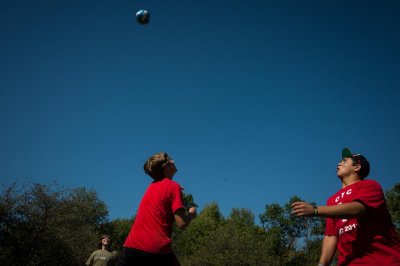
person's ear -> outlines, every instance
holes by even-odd
[[[360,164],[356,164],[355,167],[355,171],[358,172],[361,170],[361,165]]]

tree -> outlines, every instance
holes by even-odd
[[[231,266],[250,265],[273,265],[274,261],[268,252],[265,243],[265,237],[264,233],[259,227],[255,225],[254,216],[248,209],[233,209],[231,213],[227,219],[222,219],[222,217],[215,207],[217,205],[211,205],[209,209],[205,209],[196,220],[196,225],[206,226],[201,228],[195,228],[201,230],[198,234],[205,231],[208,232],[200,237],[195,238],[196,242],[196,248],[190,254],[186,254],[181,260],[182,265],[211,265],[227,265]],[[215,223],[209,221],[218,221],[218,226],[214,227]],[[200,223],[198,220],[205,219]],[[212,229],[210,231],[210,224]]]
[[[233,208],[227,220],[228,223],[231,223],[236,225],[239,227],[245,227],[254,228],[255,226],[255,220],[254,222],[255,217],[251,210],[245,208],[239,209],[241,208]]]
[[[130,219],[123,218],[115,219],[101,226],[101,233],[108,234],[111,236],[112,242],[112,249],[118,252],[119,253],[121,253],[123,245],[134,221],[134,217]]]
[[[266,245],[265,238],[253,228],[248,226],[236,226],[238,225],[227,221],[227,223],[218,228],[217,230],[203,239],[203,243],[190,258],[185,265],[230,265],[234,266],[247,265],[274,265],[274,256],[270,256],[271,254]]]
[[[388,209],[391,215],[392,219],[393,222],[396,227],[397,230],[400,234],[400,183],[398,183],[394,185],[394,187],[386,192],[387,203]]]
[[[224,223],[224,219],[218,207],[217,203],[212,203],[205,206],[204,208],[185,230],[181,230],[176,228],[176,234],[174,238],[173,244],[173,248],[179,260],[184,265],[186,265],[190,259],[190,256],[194,254],[204,243],[204,239],[211,234],[213,234],[218,227],[223,223]]]
[[[301,257],[310,258],[309,253],[314,244],[313,241],[319,241],[318,236],[321,237],[316,229],[320,228],[322,220],[320,219],[308,218],[299,218],[291,215],[291,204],[296,201],[304,201],[295,195],[283,207],[277,204],[266,205],[265,212],[260,215],[261,223],[266,232],[269,244],[269,247],[275,250],[275,254],[280,258],[280,264],[303,265],[309,263]],[[300,256],[302,252],[305,256]],[[313,254],[316,252],[313,248]],[[314,260],[311,264],[315,264]]]
[[[105,222],[108,212],[105,204],[97,198],[97,193],[83,188],[67,189],[60,189],[55,185],[29,184],[24,188],[16,183],[9,186],[3,185],[3,190],[0,196],[0,259],[4,265],[81,265],[89,256],[98,240],[97,235],[100,223]]]
[[[276,239],[277,243],[276,244],[277,249],[276,252],[283,257],[288,256],[294,251],[297,239],[304,235],[304,223],[303,219],[299,219],[291,216],[291,209],[287,207],[287,203],[284,208],[277,204],[273,204],[269,205],[267,204],[265,208],[265,213],[260,215],[261,224],[270,236],[271,238]],[[292,198],[289,203],[296,201],[302,201],[298,198]]]

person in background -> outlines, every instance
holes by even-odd
[[[117,264],[117,259],[116,252],[112,251],[111,248],[111,239],[109,235],[102,235],[100,241],[98,245],[98,250],[94,251],[86,262],[86,266],[116,266]]]

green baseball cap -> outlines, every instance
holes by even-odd
[[[370,171],[370,165],[368,161],[363,155],[359,154],[353,154],[347,147],[342,150],[342,159],[345,158],[350,158],[356,163],[361,165],[361,170],[360,168],[359,174],[361,178],[364,178],[368,176]]]

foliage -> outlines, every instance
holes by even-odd
[[[228,219],[223,218],[216,203],[212,203],[204,208],[204,209],[181,236],[178,240],[175,246],[175,250],[182,265],[254,265],[256,261],[260,262],[260,256],[264,253],[262,232],[260,232],[254,224],[254,216],[249,210],[243,209],[234,209]]]
[[[305,235],[305,230],[308,219],[292,217],[291,212],[290,203],[297,201],[302,201],[300,198],[294,197],[283,207],[277,204],[266,205],[266,209],[264,213],[260,215],[261,223],[263,227],[267,232],[272,239],[276,239],[275,245],[277,246],[276,251],[281,257],[285,257],[289,259],[295,248],[296,240]]]
[[[195,253],[204,243],[204,239],[206,239],[209,235],[214,233],[216,229],[224,223],[224,220],[222,215],[217,204],[215,203],[211,203],[205,207],[191,223],[185,230],[181,230],[175,227],[175,235],[173,243],[173,247],[178,258],[182,261],[186,259],[183,257],[188,257]]]
[[[263,236],[251,227],[246,227],[238,226],[228,221],[224,226],[219,227],[214,233],[209,235],[203,239],[203,243],[195,253],[187,259],[185,265],[273,265],[274,258],[269,256],[268,249],[266,248]]]
[[[191,195],[193,194],[182,192],[183,201],[185,206],[186,210],[189,210],[190,207],[198,207],[194,200],[193,196]]]
[[[9,186],[4,186],[0,196],[0,261],[5,265],[82,265],[97,247],[100,234],[110,234],[113,241],[113,249],[119,252],[134,221],[134,217],[129,219],[121,218],[108,221],[107,217],[108,213],[105,203],[100,200],[96,192],[82,188],[65,189],[52,185],[31,184],[24,188],[16,183]],[[206,205],[189,226],[184,230],[173,227],[173,248],[182,266],[208,265],[212,266],[227,265],[314,265],[318,262],[325,225],[322,218],[299,218],[291,215],[291,202],[302,200],[294,195],[284,206],[275,203],[266,205],[264,213],[259,215],[260,224],[256,224],[254,214],[248,209],[234,208],[226,219],[222,214],[216,201]],[[398,230],[400,225],[400,182],[386,193],[388,208]],[[185,207],[197,206],[192,195],[183,193]]]
[[[255,226],[255,220],[254,222],[255,217],[253,213],[249,209],[245,209],[233,208],[227,220],[227,222],[235,225],[238,227],[251,227],[251,228]]]
[[[93,250],[98,240],[97,234],[100,223],[106,220],[108,213],[105,204],[98,199],[96,192],[87,190],[83,188],[68,189],[60,189],[55,186],[50,186],[38,184],[29,185],[22,189],[15,183],[9,186],[4,186],[0,199],[0,238],[1,242],[0,253],[0,259],[4,265],[82,265]]]
[[[104,224],[101,225],[100,233],[102,234],[106,234],[110,235],[112,241],[112,245],[111,248],[119,254],[121,253],[123,245],[127,236],[129,233],[132,225],[134,221],[134,217],[130,219],[122,218],[114,219],[108,223]]]
[[[264,213],[259,216],[261,221],[262,226],[266,232],[269,245],[279,259],[279,264],[293,264],[295,260],[295,265],[307,265],[310,257],[311,250],[314,258],[315,256],[315,249],[312,249],[314,242],[319,242],[321,239],[323,230],[321,230],[323,219],[293,217],[295,216],[291,215],[291,204],[295,201],[304,201],[295,195],[283,206],[276,204],[266,205]],[[298,250],[298,246],[302,246],[302,250]],[[312,264],[319,259],[318,258],[314,261],[310,263]]]
[[[393,188],[386,192],[386,194],[388,209],[391,215],[392,219],[393,222],[396,227],[397,230],[400,234],[400,183],[397,183]]]

